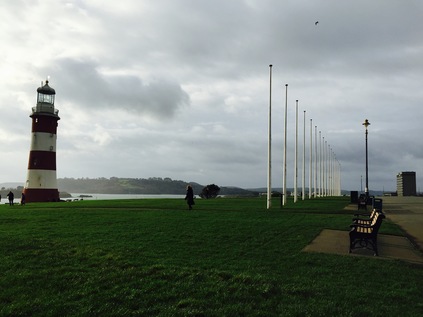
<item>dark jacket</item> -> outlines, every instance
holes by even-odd
[[[187,190],[186,197],[185,195],[185,200],[186,200],[188,205],[194,205],[194,195],[192,187],[188,187]]]

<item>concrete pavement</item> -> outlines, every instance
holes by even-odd
[[[389,220],[397,224],[406,232],[409,239],[423,252],[423,197],[402,197],[394,196],[392,197],[382,197],[383,203],[383,211]]]

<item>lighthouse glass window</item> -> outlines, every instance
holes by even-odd
[[[40,102],[54,104],[54,95],[50,95],[39,93],[38,96],[38,102]]]

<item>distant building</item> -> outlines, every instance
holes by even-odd
[[[401,172],[397,174],[397,190],[398,196],[416,196],[417,192],[416,191],[416,173],[414,172]]]

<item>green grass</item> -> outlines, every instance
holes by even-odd
[[[194,211],[188,211],[184,200],[160,199],[106,201],[82,201],[69,203],[29,204],[25,206],[0,206],[0,316],[399,316],[421,316],[423,312],[423,267],[399,261],[386,261],[373,258],[342,256],[301,252],[324,228],[348,230],[352,212],[343,210],[348,201],[344,198],[325,198],[288,203],[284,208],[279,208],[279,200],[275,199],[271,211],[265,210],[266,202],[264,198],[197,200]],[[401,229],[385,220],[380,233],[402,235]]]

